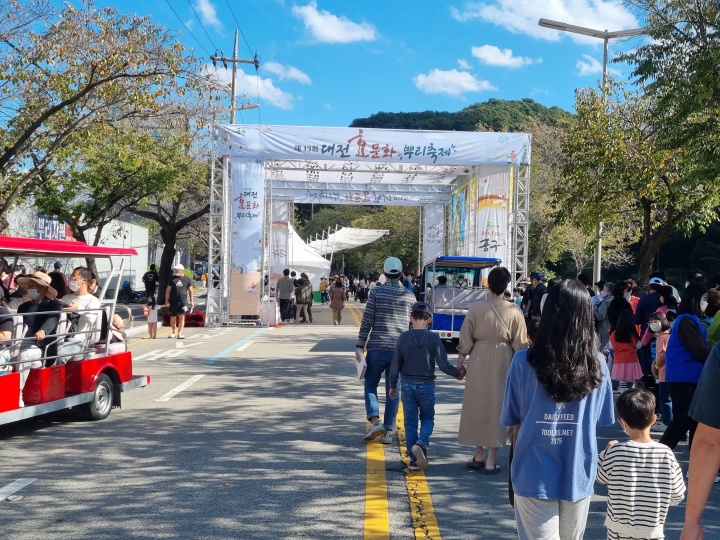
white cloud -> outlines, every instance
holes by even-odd
[[[466,71],[459,71],[455,69],[445,71],[437,69],[433,69],[427,74],[419,74],[413,79],[417,88],[422,91],[431,94],[444,94],[452,96],[459,96],[465,93],[472,92],[490,91],[496,89],[490,82],[478,79],[470,73]]]
[[[318,11],[316,2],[312,1],[307,6],[293,6],[292,11],[295,16],[302,19],[306,28],[317,41],[328,43],[349,43],[359,41],[374,41],[377,36],[376,28],[368,23],[356,23],[345,17],[339,17],[325,10]]]
[[[533,59],[528,57],[514,56],[511,49],[501,49],[492,45],[485,45],[477,47],[471,47],[471,54],[483,63],[488,65],[515,68],[521,67],[525,65],[529,65],[533,63]]]
[[[451,8],[451,16],[460,21],[468,21],[477,19],[495,24],[515,33],[553,41],[559,41],[562,33],[579,43],[596,44],[601,41],[596,38],[543,28],[538,25],[539,18],[544,18],[590,28],[614,30],[637,28],[639,23],[633,14],[616,0],[556,0],[549,2],[539,2],[535,0],[494,0],[486,2],[466,2],[462,10],[455,7]]]
[[[311,80],[309,76],[300,70],[292,66],[287,66],[274,62],[270,61],[265,63],[260,67],[278,76],[280,80],[294,80],[304,84],[311,84]]]
[[[579,59],[576,63],[576,67],[578,68],[578,75],[582,76],[586,76],[595,74],[602,73],[603,68],[602,63],[593,57],[587,54],[583,54],[584,61]]]
[[[291,110],[294,106],[294,96],[276,87],[271,79],[248,74],[238,69],[236,83],[236,95],[240,98],[239,102],[246,97],[256,101],[258,91],[261,104],[270,104],[278,108],[285,110]],[[232,75],[232,71],[213,67],[210,63],[204,67],[204,72],[209,78],[213,78],[223,84],[230,85]]]
[[[460,68],[464,70],[469,70],[472,68],[467,60],[461,58],[457,60],[457,63]]]
[[[195,7],[196,7],[199,12],[200,17],[203,23],[214,27],[217,29],[222,29],[222,23],[218,18],[216,9],[210,0],[197,0]]]

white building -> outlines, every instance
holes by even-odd
[[[99,245],[118,247],[133,248],[138,252],[138,256],[126,257],[112,257],[116,269],[124,258],[124,271],[119,283],[128,280],[134,289],[144,290],[141,278],[148,268],[148,249],[149,237],[147,228],[127,222],[114,221],[104,227]],[[59,222],[56,218],[38,215],[37,209],[29,204],[21,204],[9,211],[10,232],[11,236],[35,238],[42,238],[64,240],[69,238],[70,233],[63,222]],[[24,264],[28,270],[43,264],[48,271],[52,271],[52,262],[29,258],[19,260],[17,264]],[[96,259],[98,276],[102,284],[109,275],[110,263],[105,259]],[[74,267],[86,265],[85,259],[61,259],[65,273],[69,275]],[[95,230],[87,231],[87,239],[94,238]],[[117,288],[117,283],[110,283],[109,289]]]

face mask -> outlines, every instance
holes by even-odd
[[[600,293],[600,296],[603,298],[607,297],[608,293],[606,290],[602,290]]]
[[[648,325],[651,331],[655,333],[659,332],[661,330],[662,326],[660,322],[652,322],[648,324]]]
[[[36,300],[40,295],[40,291],[36,289],[29,289],[27,292],[28,297],[32,300]]]
[[[76,281],[70,281],[68,285],[70,291],[75,292],[78,290],[79,290],[80,286]]]
[[[627,300],[630,300],[632,298],[632,294],[631,292],[627,292],[624,294],[624,298]]]
[[[705,312],[708,306],[708,302],[705,300],[701,300],[700,305],[701,310],[704,312]]]

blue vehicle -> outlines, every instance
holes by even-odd
[[[484,280],[483,270],[498,266],[502,261],[498,258],[488,258],[453,256],[443,256],[435,259],[426,265],[423,271],[423,282],[426,300],[433,308],[433,318],[430,328],[433,332],[438,333],[442,340],[457,343],[459,339],[459,331],[471,305],[486,298],[488,289]]]

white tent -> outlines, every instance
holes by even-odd
[[[306,273],[309,277],[314,290],[318,289],[320,281],[320,277],[329,275],[331,263],[303,241],[290,224],[288,225],[291,236],[290,243],[291,247],[292,245],[289,264],[291,269],[296,271],[298,275],[302,272]]]
[[[329,234],[327,238],[312,241],[308,244],[323,255],[325,255],[350,249],[368,244],[384,236],[389,234],[389,230],[364,229],[358,228],[344,227],[333,233]]]

